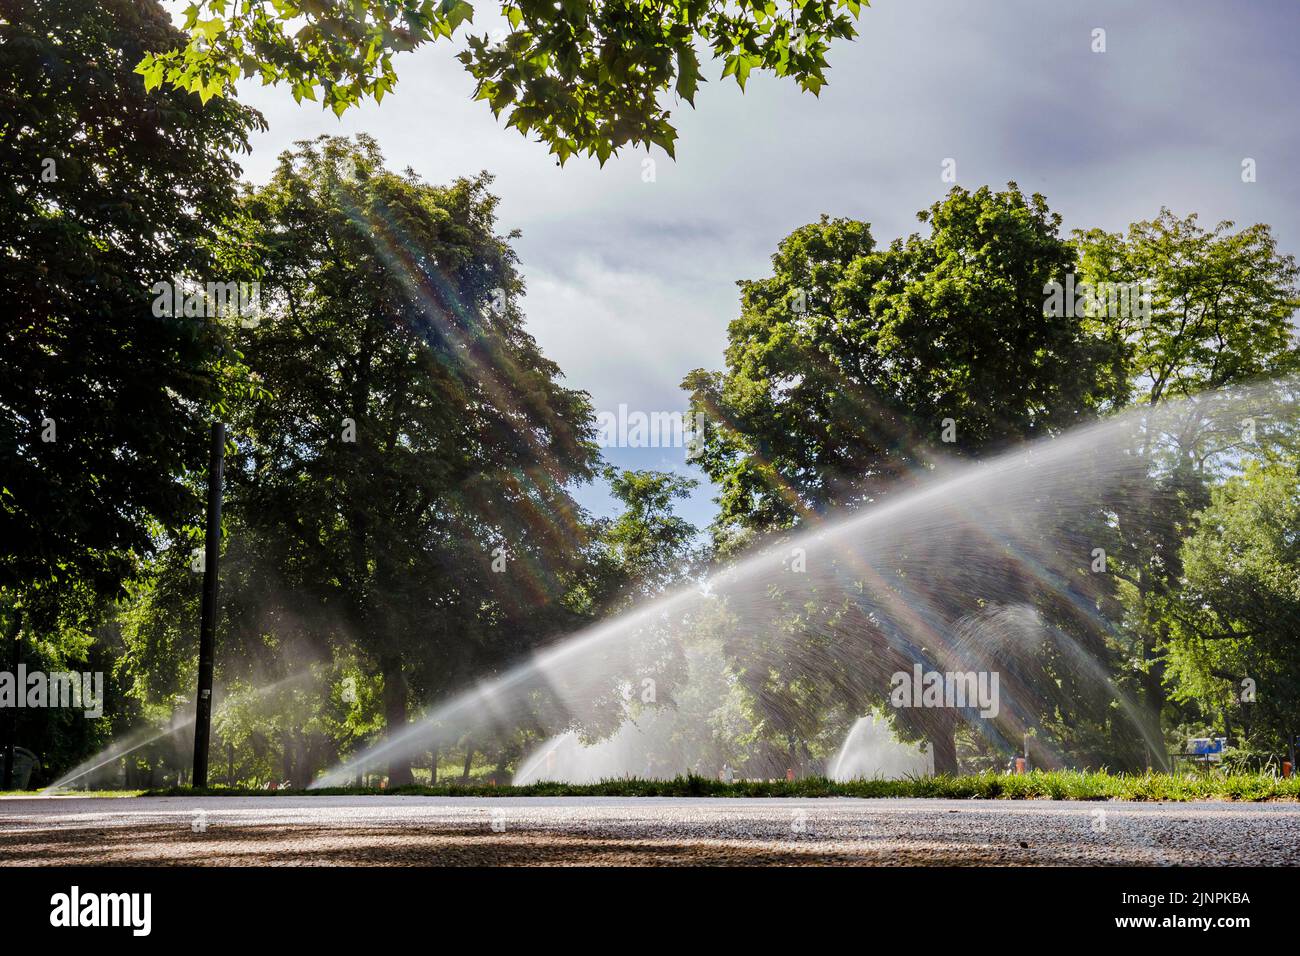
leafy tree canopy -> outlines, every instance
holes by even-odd
[[[793,79],[814,95],[826,84],[826,54],[833,39],[855,37],[853,22],[866,0],[800,0],[785,6],[773,0],[743,0],[735,5],[706,0],[516,0],[499,5],[510,28],[505,37],[469,36],[458,58],[476,81],[476,96],[523,134],[536,134],[561,161],[580,151],[604,161],[622,145],[658,145],[672,155],[677,134],[664,101],[670,91],[692,105],[701,77],[701,53],[722,62],[722,77],[732,76],[742,88],[754,69]],[[474,14],[473,5],[463,0],[198,0],[186,9],[184,26],[190,37],[182,50],[159,45],[138,64],[150,88],[165,84],[209,97],[229,91],[241,76],[289,85],[296,99],[317,100],[339,114],[368,96],[379,100],[396,85],[392,55],[453,36]]]
[[[154,315],[154,282],[219,279],[206,241],[212,227],[235,203],[238,168],[231,156],[246,149],[248,132],[262,122],[256,113],[229,100],[205,104],[176,90],[150,96],[132,66],[150,49],[170,48],[183,39],[157,3],[110,0],[93,4],[21,0],[5,4],[0,30],[0,211],[6,236],[0,246],[0,344],[7,362],[0,389],[0,586],[25,592],[30,610],[34,590],[84,579],[110,593],[131,570],[130,552],[148,552],[160,530],[186,520],[200,507],[179,476],[205,462],[206,418],[222,392],[218,326],[203,319]]]
[[[650,597],[684,580],[701,558],[695,545],[696,527],[673,511],[674,502],[688,497],[698,482],[672,473],[640,470],[624,470],[608,466],[602,471],[613,495],[624,507],[617,517],[596,520],[592,555],[578,596],[595,612],[630,603],[633,599]]]
[[[1062,279],[1075,265],[1072,248],[1058,235],[1059,221],[1041,196],[1026,197],[1011,183],[1005,191],[956,189],[918,217],[931,229],[879,249],[866,223],[830,218],[802,227],[780,243],[769,279],[742,282],[741,316],[730,325],[725,372],[693,371],[684,384],[708,423],[701,464],[721,489],[719,526],[758,530],[783,527],[833,506],[853,505],[944,454],[974,455],[1016,441],[1053,433],[1086,417],[1102,398],[1098,369],[1107,349],[1075,316],[1044,316],[1044,285]],[[945,418],[954,425],[947,442],[943,432]]]
[[[1294,456],[1281,461],[1251,463],[1244,473],[1213,489],[1211,504],[1201,513],[1199,527],[1183,546],[1184,586],[1168,605],[1171,627],[1168,674],[1178,699],[1199,701],[1210,718],[1225,714],[1271,736],[1270,745],[1283,741],[1294,731],[1294,716],[1300,703],[1300,644],[1295,640],[1300,616],[1300,475]]]
[[[1152,403],[1257,379],[1287,375],[1300,369],[1300,351],[1295,346],[1291,317],[1300,303],[1300,272],[1293,256],[1279,253],[1270,226],[1260,223],[1235,231],[1233,222],[1223,221],[1206,230],[1195,213],[1181,218],[1166,208],[1154,219],[1133,223],[1125,233],[1109,233],[1099,229],[1076,230],[1072,239],[1079,253],[1079,280],[1100,288],[1104,283],[1140,287],[1147,308],[1115,308],[1113,298],[1089,311],[1089,326],[1120,347],[1113,351],[1116,390],[1123,400]]]

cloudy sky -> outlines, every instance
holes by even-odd
[[[314,104],[295,105],[287,89],[244,85],[241,98],[263,111],[270,125],[244,163],[248,178],[264,183],[280,152],[300,138],[365,131],[377,138],[392,168],[412,167],[429,181],[441,183],[485,168],[496,176],[502,232],[518,227],[530,328],[573,386],[590,392],[596,409],[683,410],[680,380],[693,367],[720,368],[727,326],[738,310],[736,280],[769,274],[768,258],[783,235],[824,213],[867,220],[881,243],[916,230],[915,213],[942,196],[941,163],[952,157],[962,186],[1016,182],[1026,191],[1042,192],[1070,227],[1120,228],[1169,207],[1180,214],[1197,210],[1205,221],[1270,222],[1284,252],[1300,252],[1295,91],[1300,88],[1300,3],[1205,0],[1054,2],[1033,0],[876,0],[861,14],[859,39],[831,49],[830,85],[817,99],[776,78],[753,75],[743,95],[731,79],[702,86],[694,111],[682,103],[673,116],[680,133],[676,162],[655,149],[654,182],[642,181],[646,152],[627,153],[603,167],[578,156],[560,169],[544,147],[504,128],[472,94],[472,80],[442,43],[399,58],[397,92],[337,119]],[[693,472],[680,449],[608,450],[616,465]],[[683,513],[701,526],[713,517],[712,490],[705,483]],[[609,507],[601,489],[586,489],[578,498],[598,513]],[[1257,182],[1243,184],[1240,165],[1246,156],[1256,160]],[[478,3],[477,33],[492,29],[488,3]],[[1093,52],[1093,30],[1105,30],[1105,53]]]

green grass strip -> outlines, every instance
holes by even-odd
[[[667,780],[613,779],[587,785],[546,782],[523,786],[442,785],[401,787],[390,789],[352,788],[322,788],[308,791],[211,788],[202,791],[179,787],[144,792],[143,796],[323,796],[356,795],[475,797],[804,797],[1099,800],[1122,800],[1150,802],[1212,800],[1252,802],[1300,799],[1300,778],[1283,779],[1263,774],[1218,775],[1128,774],[1069,771],[1035,771],[1021,776],[989,772],[971,775],[837,782],[815,776],[790,781],[751,781],[727,783],[693,775]]]

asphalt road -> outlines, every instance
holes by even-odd
[[[1300,804],[1161,803],[1157,804],[1032,801],[800,799],[310,797],[0,799],[0,863],[7,865],[110,864],[293,865],[754,865],[1169,865],[1300,864]]]

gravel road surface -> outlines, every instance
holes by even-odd
[[[310,797],[0,799],[0,865],[112,864],[125,865],[693,865],[1167,865],[1300,864],[1300,804],[1169,803],[1165,804],[1032,801],[806,799]]]

